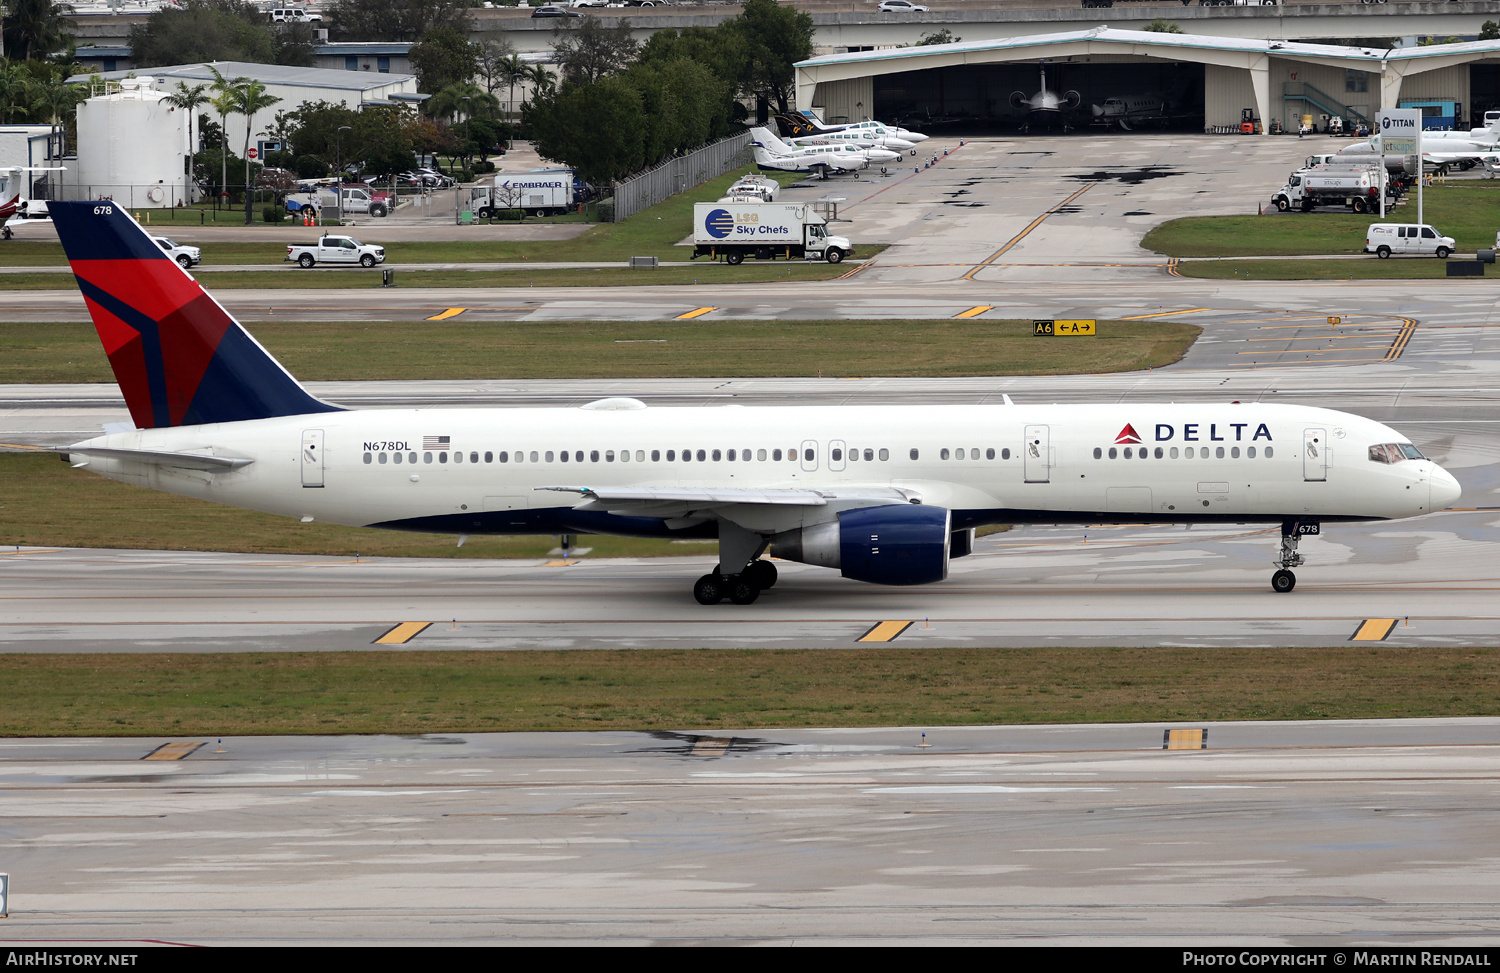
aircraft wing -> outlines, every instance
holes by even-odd
[[[87,465],[88,458],[97,457],[151,465],[218,472],[225,472],[249,465],[253,460],[240,457],[224,457],[198,453],[106,447],[67,447],[54,450],[68,457],[75,467]],[[83,462],[78,462],[77,457],[83,457]]]
[[[845,508],[852,502],[871,506],[912,502],[921,498],[911,491],[886,486],[848,487],[836,489],[783,488],[684,487],[675,485],[619,487],[570,486],[537,486],[538,491],[578,493],[585,499],[573,509],[586,510],[605,510],[633,515],[680,516],[689,511],[705,512],[724,507],[749,506],[770,509],[780,507],[819,507],[837,503],[837,508]]]

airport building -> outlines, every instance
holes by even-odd
[[[1026,127],[1042,84],[1069,109],[1047,120],[1057,125],[1110,127],[1112,114],[1105,106],[1159,105],[1154,111],[1145,107],[1126,121],[1130,127],[1219,132],[1239,131],[1248,108],[1260,132],[1296,131],[1303,115],[1340,117],[1347,128],[1357,128],[1380,108],[1422,107],[1430,128],[1465,128],[1487,108],[1500,107],[1500,40],[1406,47],[1360,47],[1247,38],[1097,28],[925,46],[847,52],[812,58],[797,65],[797,105],[814,109],[827,121],[896,120],[930,128],[946,124],[969,129]]]

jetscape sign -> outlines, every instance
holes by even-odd
[[[1420,154],[1422,123],[1422,111],[1418,109],[1386,109],[1377,111],[1377,120],[1378,130],[1381,137],[1381,150],[1383,155],[1392,155],[1403,156]]]

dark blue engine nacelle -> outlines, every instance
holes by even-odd
[[[941,581],[947,577],[952,514],[946,508],[921,505],[888,505],[842,512],[839,519],[840,568],[844,577],[883,585],[915,585]]]

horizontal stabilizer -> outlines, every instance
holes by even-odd
[[[69,447],[55,450],[79,466],[75,457],[111,459],[142,464],[217,472],[225,472],[243,467],[252,463],[251,459],[239,457],[224,457],[198,453],[107,447]]]

